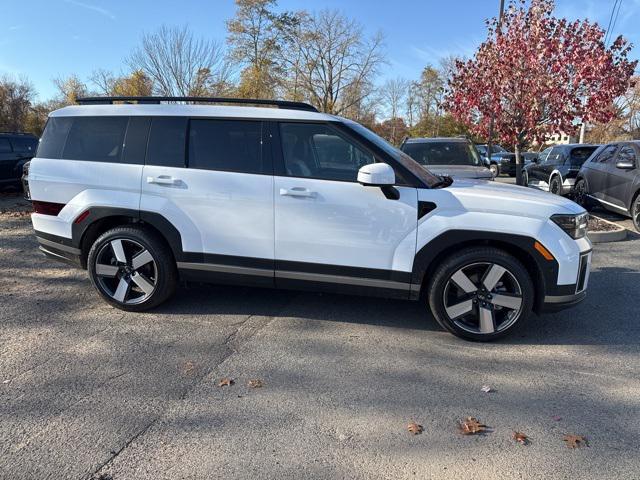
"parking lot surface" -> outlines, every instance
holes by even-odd
[[[0,365],[0,479],[33,479],[324,478],[559,478],[640,479],[640,326],[637,300],[640,295],[640,242],[634,233],[624,242],[595,245],[588,299],[572,310],[533,318],[514,335],[494,344],[467,343],[442,331],[420,303],[359,297],[196,285],[180,288],[175,299],[153,312],[130,314],[109,307],[95,294],[85,273],[48,260],[38,253],[27,215],[17,198],[0,198]],[[458,433],[457,420],[473,415],[492,429],[483,436],[465,436]],[[562,440],[565,434],[584,435],[590,447],[568,449]],[[532,441],[527,447],[514,442],[512,432],[524,432]],[[425,428],[421,435],[410,435],[406,425],[414,420]],[[223,376],[236,380],[232,386],[217,387]],[[246,386],[254,378],[263,381],[261,389]],[[494,390],[488,394],[481,390],[485,384]]]

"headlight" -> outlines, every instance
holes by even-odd
[[[587,232],[588,213],[585,213],[573,215],[567,214],[557,214],[551,216],[551,220],[555,223],[573,239],[577,239],[585,237]]]

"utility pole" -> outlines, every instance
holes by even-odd
[[[492,113],[490,120],[489,131],[488,146],[487,150],[489,162],[491,162],[493,142],[493,135],[494,125],[495,119]],[[504,0],[500,0],[500,5],[498,21],[498,30],[502,29],[501,28],[504,12]]]

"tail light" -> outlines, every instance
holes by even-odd
[[[32,201],[33,208],[35,213],[54,216],[57,216],[61,210],[65,207],[65,204],[54,203],[50,202]]]

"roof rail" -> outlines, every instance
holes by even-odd
[[[279,108],[286,109],[301,110],[315,112],[319,112],[316,108],[309,104],[302,102],[279,100],[255,99],[236,98],[214,97],[195,97],[187,96],[183,97],[177,96],[132,96],[106,97],[85,97],[77,99],[77,103],[81,105],[98,104],[113,104],[116,102],[146,104],[159,104],[162,102],[181,102],[204,103],[220,103],[250,105],[264,105],[275,106]]]

